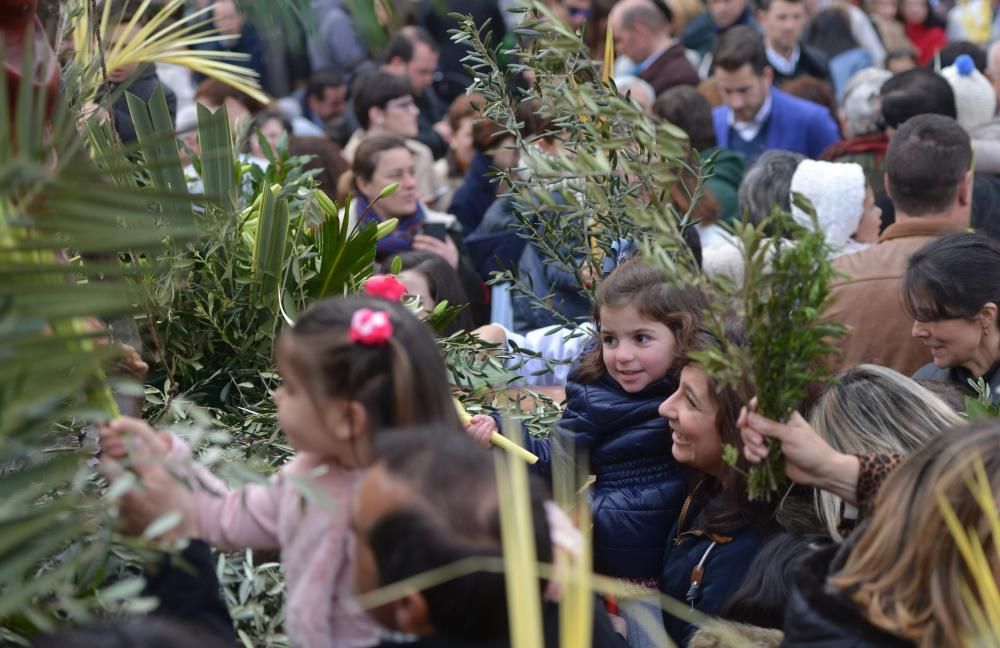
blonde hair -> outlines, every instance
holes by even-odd
[[[914,453],[891,473],[880,490],[871,521],[849,554],[844,569],[830,578],[828,584],[850,597],[870,624],[911,641],[920,648],[973,645],[984,629],[978,626],[969,604],[973,603],[983,610],[983,597],[942,513],[942,505],[950,508],[958,527],[968,532],[976,549],[981,549],[994,574],[998,568],[997,547],[984,506],[995,507],[1000,500],[1000,424],[994,420],[954,428]],[[983,469],[992,501],[979,503],[969,487],[978,463]]]
[[[891,369],[866,363],[846,371],[825,392],[813,410],[810,424],[836,451],[853,454],[890,453],[907,454],[925,445],[944,430],[961,423],[962,419],[939,397],[907,377]],[[815,497],[816,512],[833,538],[839,541],[842,537],[837,528],[841,517],[842,500],[833,494],[817,491]]]

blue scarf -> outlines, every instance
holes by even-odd
[[[395,230],[377,242],[376,247],[376,259],[380,260],[398,253],[411,250],[415,235],[419,234],[426,219],[423,205],[418,202],[416,212],[410,216],[398,218],[398,224]],[[369,201],[362,195],[358,193],[353,200],[355,204],[356,212],[359,216],[358,223],[359,230],[371,223],[378,224],[383,220],[374,209],[369,209]]]

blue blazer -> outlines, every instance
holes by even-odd
[[[826,108],[819,105],[793,96],[772,87],[771,92],[772,104],[769,128],[765,150],[785,150],[799,153],[813,159],[818,159],[824,150],[831,144],[841,139],[838,127]],[[723,104],[713,110],[713,122],[718,145],[723,148],[730,148],[729,106]]]

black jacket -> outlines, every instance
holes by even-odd
[[[954,386],[963,393],[975,398],[976,393],[968,381],[975,378],[965,367],[940,368],[929,362],[914,373],[913,379],[917,380],[943,382]],[[990,388],[993,403],[1000,401],[1000,363],[997,363],[982,377]]]
[[[804,557],[795,574],[786,612],[784,629],[785,635],[783,647],[795,648],[913,648],[913,643],[875,627],[865,619],[857,608],[846,596],[827,587],[826,582],[829,575],[840,570],[846,559],[851,546],[831,544]]]
[[[786,75],[774,69],[774,82],[780,86],[785,81],[805,75],[830,83],[831,81],[827,57],[821,51],[800,42],[800,55],[792,74]]]
[[[573,371],[566,388],[567,401],[563,416],[553,431],[554,443],[526,435],[527,448],[541,458],[535,468],[550,472],[554,453],[559,461],[568,456],[566,449],[573,447],[588,456],[590,471],[597,476],[592,488],[594,570],[599,573],[620,578],[645,579],[659,577],[669,530],[678,516],[684,497],[684,489],[681,472],[671,453],[671,441],[666,421],[658,413],[658,406],[677,389],[678,377],[674,370],[636,394],[626,393],[606,371],[596,383],[579,383]]]
[[[119,84],[109,83],[112,97],[123,85],[126,92],[135,95],[143,101],[147,103],[157,86],[162,85],[156,73],[155,65],[145,64],[138,68],[133,77]],[[111,106],[116,131],[123,143],[129,143],[138,140],[124,91],[122,92]],[[176,97],[170,89],[163,85],[166,100],[172,123],[176,116]]]
[[[377,648],[510,648],[512,645],[509,637],[502,637],[486,640],[461,639],[438,634],[418,638],[414,641],[395,641],[391,639],[384,639]],[[627,644],[623,637],[614,631],[607,613],[601,601],[595,598],[592,640],[592,648],[627,648]],[[544,648],[560,648],[559,630],[559,608],[554,602],[543,602],[542,609],[543,641]]]
[[[449,145],[434,129],[434,124],[441,120],[447,114],[448,106],[436,94],[432,87],[428,87],[422,93],[414,96],[414,101],[420,111],[418,118],[418,131],[416,139],[429,147],[435,159],[439,159],[445,156],[449,150]]]

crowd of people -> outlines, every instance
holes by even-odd
[[[181,138],[194,127],[195,104],[226,108],[248,159],[265,166],[281,143],[317,156],[323,188],[350,197],[352,224],[396,218],[399,226],[376,245],[377,264],[386,275],[401,260],[399,286],[383,276],[365,295],[318,302],[281,335],[275,354],[283,385],[275,394],[279,423],[296,455],[270,481],[234,490],[196,463],[186,442],[136,419],[121,418],[102,429],[102,471],[114,482],[128,459],[145,486],[124,495],[121,518],[136,532],[172,510],[182,519],[162,540],[185,540],[186,571],[165,558],[149,582],[165,618],[149,625],[81,628],[35,645],[91,645],[113,632],[122,645],[142,645],[143,632],[182,645],[193,623],[205,645],[235,641],[208,549],[280,551],[286,587],[285,629],[294,645],[360,647],[407,642],[426,646],[510,645],[506,585],[502,575],[486,570],[406,593],[367,611],[355,599],[381,587],[472,556],[502,556],[498,487],[488,451],[501,418],[478,415],[463,425],[434,336],[420,319],[442,301],[466,307],[445,333],[467,330],[500,347],[524,384],[564,400],[561,417],[545,439],[524,433],[521,443],[536,456],[531,504],[539,562],[581,550],[576,530],[550,498],[552,475],[568,463],[586,461],[595,572],[630,584],[633,595],[594,601],[594,646],[727,645],[960,646],[993,636],[986,613],[998,590],[995,504],[1000,501],[1000,422],[967,423],[962,416],[976,380],[1000,390],[1000,227],[992,213],[1000,196],[1000,34],[994,5],[984,0],[873,0],[862,4],[825,0],[545,0],[549,16],[578,31],[597,59],[610,29],[615,45],[614,81],[650,118],[678,126],[709,176],[687,241],[706,274],[743,282],[744,252],[725,225],[742,218],[763,227],[778,206],[804,227],[822,229],[837,276],[827,317],[848,327],[828,365],[835,379],[785,422],[756,412],[753,384],[718,380],[698,360],[724,342],[702,322],[706,309],[725,307],[693,287],[677,285],[623,241],[599,278],[553,260],[516,232],[522,224],[497,173],[520,164],[510,133],[483,116],[461,61],[465,45],[450,40],[448,8],[491,22],[496,42],[514,38],[519,16],[505,0],[428,1],[400,7],[404,23],[376,56],[341,0],[315,0],[306,53],[293,54],[244,17],[234,0],[213,1],[213,24],[228,38],[209,47],[242,53],[274,102],[264,106],[223,84],[168,67],[111,71],[110,78],[148,96],[159,84],[168,89]],[[556,320],[525,300],[504,311],[485,285],[502,258],[566,319]],[[780,445],[791,486],[767,502],[748,498],[747,472]],[[558,131],[535,104],[523,102],[524,132],[544,155],[561,153]],[[539,582],[546,646],[559,641],[558,587]],[[954,529],[970,532],[992,573],[977,575]],[[660,593],[715,619],[707,623],[660,610]],[[729,319],[724,335],[731,345],[745,346],[744,322]],[[135,137],[126,110],[114,122],[123,140]],[[404,293],[420,299],[419,318],[398,302]],[[976,498],[969,486],[979,475],[992,502]],[[792,200],[794,193],[810,199],[815,219]],[[682,187],[672,194],[686,213],[690,197]]]

